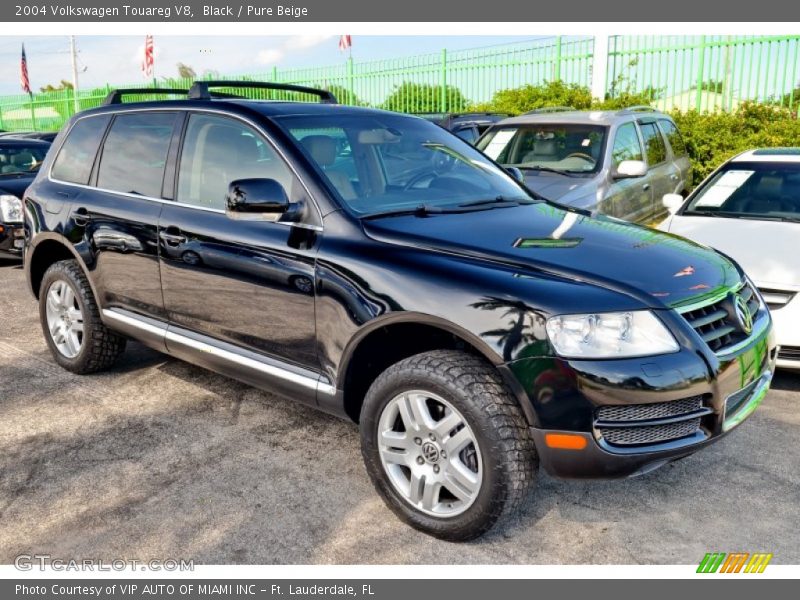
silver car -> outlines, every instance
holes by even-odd
[[[639,223],[651,224],[667,215],[661,200],[666,193],[686,194],[691,185],[691,166],[684,142],[674,122],[668,115],[647,107],[634,107],[617,111],[577,111],[569,109],[543,109],[501,121],[488,129],[475,145],[491,158],[504,166],[519,168],[529,188],[547,198],[565,204]]]

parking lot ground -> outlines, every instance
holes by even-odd
[[[356,426],[132,344],[114,371],[87,377],[74,376],[54,364],[42,338],[36,302],[28,293],[22,269],[13,262],[0,262],[0,563],[10,563],[17,554],[44,553],[61,559],[80,558],[193,559],[197,564],[356,563],[640,563],[697,564],[707,551],[757,551],[774,553],[773,563],[800,563],[800,376],[780,372],[762,406],[744,425],[717,444],[693,456],[636,479],[604,482],[562,481],[542,476],[527,508],[517,518],[474,543],[455,544],[438,541],[402,525],[375,495],[362,465]]]

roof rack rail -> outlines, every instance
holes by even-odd
[[[617,114],[625,114],[639,112],[660,112],[658,109],[648,105],[635,105],[633,106],[627,107],[618,111]]]
[[[575,107],[565,106],[554,106],[552,107],[544,107],[535,109],[524,113],[524,115],[544,114],[548,113],[565,112],[576,111]]]
[[[123,104],[122,100],[124,96],[135,95],[156,95],[163,94],[186,95],[189,91],[185,89],[167,88],[121,88],[109,92],[102,102],[103,106],[108,105]]]
[[[208,89],[212,87],[247,88],[264,89],[304,93],[318,96],[321,103],[328,104],[338,104],[338,101],[333,93],[327,90],[320,89],[290,84],[284,84],[269,82],[222,80],[211,80],[207,81],[196,81],[192,86],[188,93],[188,99],[203,100],[223,96],[218,92],[212,92]]]

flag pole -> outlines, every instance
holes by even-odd
[[[80,109],[78,95],[79,85],[78,80],[77,57],[77,53],[75,39],[75,35],[70,36],[70,47],[72,71],[73,87],[73,105],[74,113],[78,113]]]
[[[37,132],[35,113],[33,95],[32,91],[29,91],[30,107],[31,116],[32,124],[32,129]]]

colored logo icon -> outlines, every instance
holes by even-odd
[[[697,569],[696,573],[763,573],[773,556],[773,553],[727,553],[707,553],[700,563]]]

